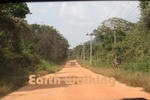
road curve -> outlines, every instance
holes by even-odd
[[[47,84],[39,85],[28,85],[24,87],[23,87],[16,91],[0,99],[1,100],[123,100],[123,98],[145,98],[146,100],[150,100],[150,94],[147,93],[141,90],[143,89],[141,88],[130,87],[124,84],[118,82],[112,78],[105,77],[101,75],[94,73],[91,71],[82,67],[75,61],[76,65],[71,67],[70,62],[67,62],[65,66],[62,70],[58,72],[53,74],[49,74],[41,78],[55,77],[58,79],[56,80],[54,85],[54,79],[46,85]],[[145,100],[143,99],[136,99],[139,100]],[[60,79],[60,81],[57,80]]]

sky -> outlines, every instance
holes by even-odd
[[[139,21],[140,15],[139,2],[137,1],[81,1],[83,2],[79,1],[77,2],[37,2],[27,3],[28,6],[32,14],[28,14],[26,18],[29,24],[37,24],[48,25],[52,26],[58,30],[68,41],[70,46],[70,48],[72,48],[89,40],[90,40],[90,37],[85,34],[90,33],[95,29],[105,20],[115,17],[122,18],[132,22],[136,22]]]

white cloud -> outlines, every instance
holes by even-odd
[[[112,1],[108,2],[83,2],[67,3],[68,2],[63,3],[61,7],[60,8],[60,13],[59,13],[61,17],[63,17],[66,21],[72,25],[78,26],[81,27],[85,27],[93,25],[94,26],[101,23],[103,21],[110,18],[117,17],[123,18],[128,20],[129,19],[130,19],[129,16],[133,17],[134,20],[130,20],[131,21],[136,22],[138,18],[137,13],[139,13],[137,8],[138,4],[138,2],[136,1],[121,1],[113,2],[115,1]]]
[[[48,3],[47,3],[49,8],[51,8],[55,7],[55,4],[51,2],[50,2]]]
[[[130,13],[132,13],[129,11],[133,11],[131,12],[134,13],[133,10],[136,11],[137,11],[138,2],[136,1],[121,1],[113,2],[115,1],[111,1],[109,2],[83,2],[71,4],[67,3],[63,3],[60,9],[60,15],[64,17],[70,18],[77,19],[80,21],[83,21],[89,19],[87,20],[91,20],[93,19],[98,20],[98,18],[102,18],[102,20],[107,18],[116,17],[124,17]],[[133,8],[134,6],[134,10]]]
[[[86,41],[88,38],[84,35],[88,32],[91,32],[100,25],[101,22],[109,18],[115,17],[119,17],[125,19],[129,21],[135,22],[138,21],[139,15],[140,13],[138,8],[137,7],[139,3],[138,1],[95,1],[91,2],[58,2],[38,3],[28,3],[29,8],[30,6],[31,11],[33,14],[28,17],[28,21],[36,23],[43,22],[46,24],[51,25],[55,27],[68,39],[71,44],[72,47],[80,43],[81,42]]]
[[[37,2],[39,3],[28,3],[28,5],[32,13],[36,13],[34,12],[41,14],[45,14],[43,15],[48,14],[48,11],[54,7],[55,7],[55,3],[50,2],[46,3],[41,3]]]
[[[77,3],[73,5],[70,5],[66,3],[63,3],[60,9],[60,15],[63,16],[73,17],[79,19],[80,20],[81,19],[85,19],[85,14],[87,9],[84,8],[83,4]]]

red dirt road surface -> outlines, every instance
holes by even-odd
[[[49,74],[40,78],[44,79],[51,77],[52,81],[48,81],[50,83],[48,84],[38,85],[38,83],[35,84],[37,85],[31,85],[31,84],[21,88],[18,90],[0,99],[1,100],[123,100],[123,98],[145,98],[146,100],[150,100],[150,94],[147,93],[141,90],[143,89],[141,88],[130,87],[124,84],[117,82],[115,79],[102,76],[82,67],[75,61],[68,61],[62,70],[58,72],[53,74]],[[70,62],[74,62],[76,63],[74,66],[70,64]],[[41,81],[39,82],[41,84],[47,81]],[[139,100],[145,100],[143,99],[136,99]],[[54,79],[55,77],[55,81],[54,83]]]

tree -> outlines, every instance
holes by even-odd
[[[113,44],[114,42],[114,31],[116,34],[117,38],[117,42],[122,41],[126,35],[128,35],[132,30],[133,32],[134,26],[134,24],[123,19],[119,18],[113,18],[106,20],[102,22],[102,25],[98,27],[98,28],[93,31],[95,34],[97,40],[101,40],[103,44],[110,45],[108,44]]]
[[[145,25],[143,26],[149,30],[150,28],[150,2],[145,0],[140,0],[140,4],[141,14],[141,19],[142,25],[141,26]]]
[[[68,50],[68,41],[54,28],[50,26],[45,25],[41,25],[34,24],[30,25],[31,31],[31,32],[27,34],[24,34],[25,38],[26,37],[24,41],[26,41],[25,44],[27,48],[31,50],[32,53],[35,53],[39,55],[45,59],[49,61],[60,62],[66,59],[67,58]]]
[[[9,4],[7,4],[2,5],[1,3],[0,10],[1,10],[9,12],[12,16],[20,18],[25,18],[28,13],[29,15],[30,11],[26,3],[7,3]]]

